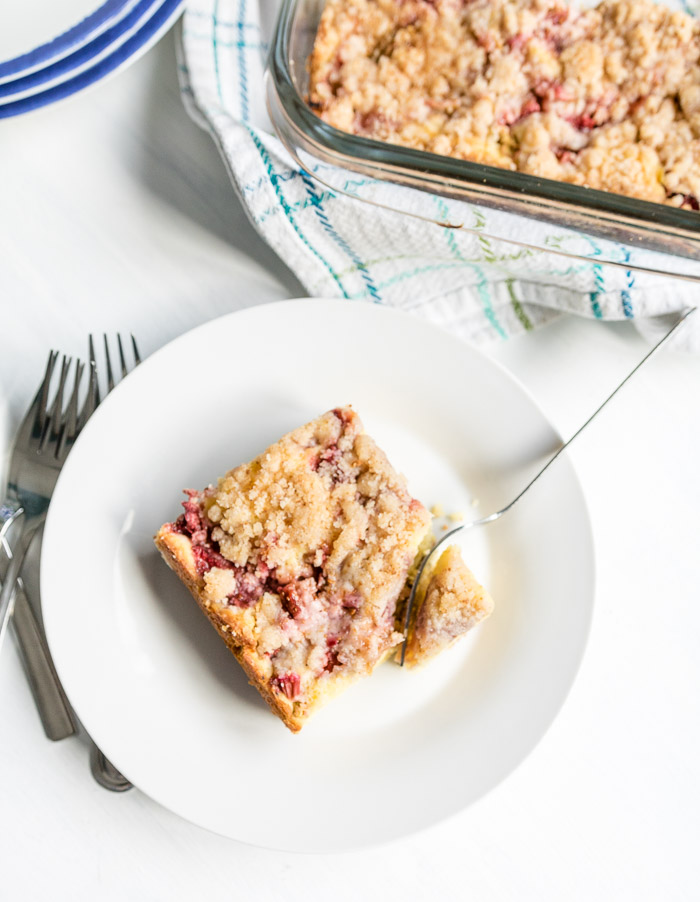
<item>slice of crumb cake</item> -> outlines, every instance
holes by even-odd
[[[396,603],[419,545],[429,528],[430,516],[422,504],[410,496],[402,479],[364,429],[357,414],[349,406],[331,411],[283,437],[250,463],[241,464],[203,492],[187,491],[184,515],[160,528],[154,540],[166,561],[179,575],[268,704],[292,731],[298,731],[315,708],[340,689],[369,673],[403,637],[393,628]]]
[[[431,574],[422,600],[418,599],[419,605],[409,632],[405,660],[407,666],[422,665],[455,643],[458,639],[491,614],[494,607],[493,599],[479,583],[463,561],[458,546],[452,544],[441,554]]]

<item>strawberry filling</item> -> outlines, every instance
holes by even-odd
[[[337,648],[338,642],[339,642],[338,637],[332,636],[327,637],[327,659],[323,670],[327,672],[332,672],[334,668],[340,664],[339,657],[339,652]]]
[[[277,584],[277,590],[282,599],[283,606],[292,618],[296,619],[303,613],[316,594],[318,587],[317,582],[312,578],[309,578],[295,581],[282,585]]]
[[[288,672],[275,677],[272,681],[272,685],[289,699],[293,700],[299,695],[300,689],[300,678],[298,674],[294,672]]]
[[[193,539],[192,546],[197,572],[200,576],[207,572],[213,568],[236,569],[234,564],[220,554],[213,546],[213,544],[195,544]]]
[[[236,591],[229,596],[229,603],[241,607],[247,607],[256,603],[265,591],[265,582],[270,571],[263,562],[254,567],[239,567],[221,554],[218,544],[211,536],[213,525],[208,519],[201,506],[202,494],[189,489],[184,492],[189,499],[181,503],[186,511],[170,526],[172,532],[187,536],[190,540],[197,573],[201,577],[213,568],[233,570],[236,576]]]

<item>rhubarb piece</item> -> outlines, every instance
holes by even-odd
[[[477,581],[463,561],[458,547],[453,545],[447,548],[440,556],[431,574],[427,576],[427,587],[423,597],[417,596],[417,610],[413,616],[406,648],[405,663],[410,667],[424,664],[441,652],[452,646],[464,635],[492,613],[494,606],[493,599]]]
[[[395,606],[420,543],[429,529],[430,517],[424,506],[410,496],[402,479],[363,428],[357,413],[348,407],[336,409],[286,435],[250,463],[243,463],[201,493],[188,489],[184,515],[160,528],[154,540],[167,563],[176,571],[275,714],[294,732],[300,729],[313,711],[334,693],[369,674],[403,638],[394,628]]]

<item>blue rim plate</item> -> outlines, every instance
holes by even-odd
[[[64,81],[66,75],[77,74],[87,68],[92,61],[96,61],[108,54],[111,48],[115,49],[140,28],[142,23],[152,14],[153,9],[161,4],[163,0],[137,0],[136,4],[118,21],[73,52],[49,64],[30,73],[0,84],[0,103],[8,102],[1,98],[10,98],[17,93],[23,95],[37,93],[50,83]]]
[[[126,8],[134,5],[134,0],[106,0],[103,4],[75,25],[51,40],[31,50],[6,60],[0,61],[0,80],[16,76],[35,69],[66,54],[106,28],[121,16]]]
[[[37,93],[0,105],[0,119],[11,117],[37,109],[67,97],[93,84],[116,71],[134,57],[148,49],[174,22],[184,7],[184,0],[163,0],[153,14],[138,31],[118,46],[116,50],[100,59],[95,65],[66,80]]]

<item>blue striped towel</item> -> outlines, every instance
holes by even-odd
[[[263,76],[268,43],[276,15],[277,0],[189,0],[179,34],[179,72],[183,98],[192,116],[212,134],[226,162],[233,181],[256,228],[302,282],[311,296],[337,296],[388,304],[420,314],[475,342],[526,332],[565,311],[602,319],[633,319],[652,335],[666,325],[667,315],[697,301],[700,285],[600,264],[601,260],[700,275],[700,263],[628,247],[497,211],[335,171],[335,186],[339,175],[349,193],[443,221],[464,223],[476,232],[447,229],[368,204],[323,187],[294,162],[274,134],[266,111]],[[523,236],[539,247],[566,250],[587,257],[581,262],[496,241],[488,236]],[[685,345],[700,351],[700,317],[693,316],[684,330]],[[323,177],[323,164],[313,173]]]

